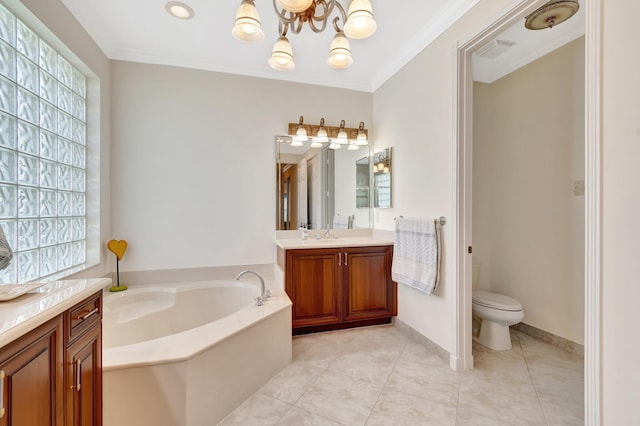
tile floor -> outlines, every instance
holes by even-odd
[[[221,425],[511,425],[583,425],[583,360],[577,356],[516,331],[512,331],[513,350],[496,353],[473,343],[475,369],[459,373],[451,370],[446,362],[434,351],[408,338],[393,326],[378,326],[293,337],[293,362],[228,416]]]

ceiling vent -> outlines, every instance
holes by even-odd
[[[485,45],[478,50],[475,55],[483,58],[494,59],[501,55],[516,44],[510,41],[495,39]]]

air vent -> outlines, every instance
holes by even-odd
[[[483,58],[494,59],[502,54],[512,47],[515,43],[510,41],[495,39],[479,49],[475,54],[476,55]]]

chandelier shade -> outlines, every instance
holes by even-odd
[[[335,36],[331,44],[329,55],[327,59],[327,64],[334,69],[344,69],[350,67],[353,63],[353,59],[351,55],[350,45],[348,40],[343,32],[338,32]]]
[[[237,39],[250,42],[255,41],[260,41],[264,39],[264,33],[261,27],[259,15],[253,0],[243,0],[237,10],[235,24],[232,30],[232,35]]]
[[[298,12],[302,12],[306,10],[310,7],[314,0],[277,0],[277,3],[283,8],[288,11],[296,13]]]
[[[280,36],[276,42],[272,51],[272,54],[268,62],[268,63],[273,69],[280,70],[292,70],[295,68],[295,64],[293,58],[292,48],[288,40],[285,36]]]
[[[355,39],[362,39],[371,36],[377,29],[377,25],[373,15],[373,12],[371,4],[369,0],[352,0],[348,9],[347,17],[344,29],[345,34],[350,38]]]

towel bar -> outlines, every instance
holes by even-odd
[[[444,226],[446,223],[446,217],[442,216],[438,219],[441,226]],[[400,214],[399,218],[403,218],[405,216],[401,215]],[[396,218],[398,217],[394,217],[394,220],[398,219]]]

